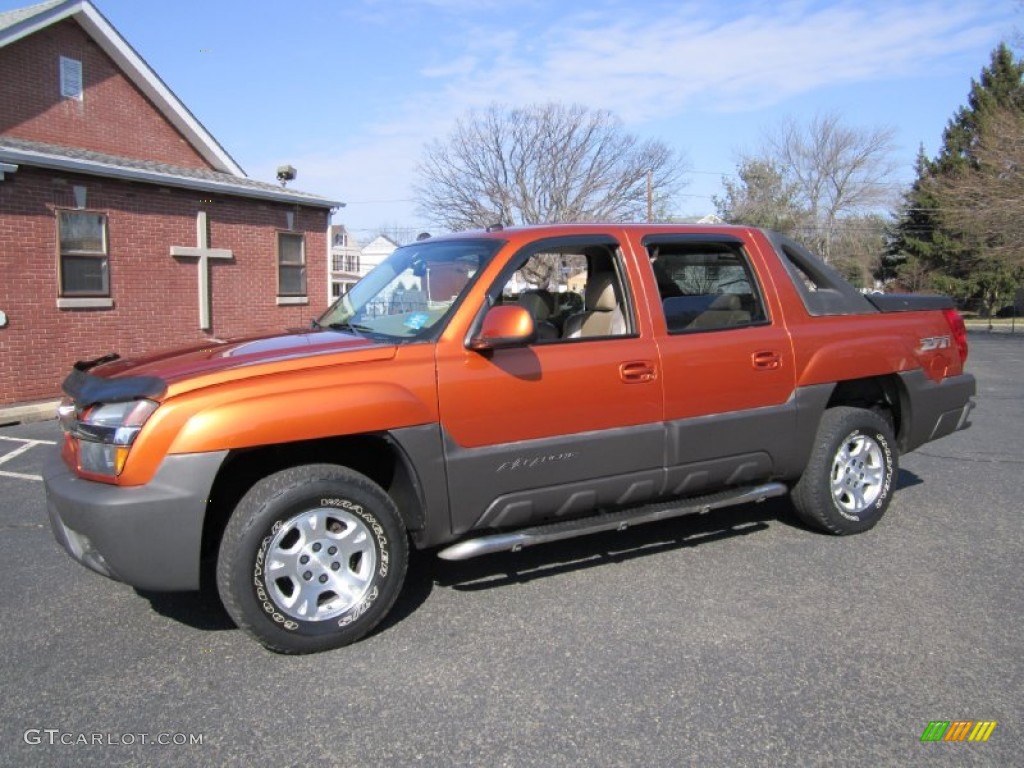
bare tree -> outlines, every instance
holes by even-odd
[[[838,222],[833,241],[833,264],[856,288],[874,288],[874,275],[879,273],[881,257],[885,250],[886,219],[878,213],[865,215],[845,217]]]
[[[648,208],[648,179],[656,202],[671,196],[680,186],[685,164],[665,143],[641,139],[624,131],[620,122],[611,112],[552,103],[520,108],[495,106],[459,120],[446,141],[437,140],[427,145],[418,171],[419,181],[416,190],[422,215],[452,230],[480,227],[492,224],[522,224],[602,220],[615,221],[643,219]]]
[[[766,134],[761,159],[782,171],[783,181],[795,187],[797,201],[804,213],[804,237],[815,246],[825,260],[830,262],[841,218],[867,214],[891,202],[892,177],[895,167],[892,157],[894,131],[890,128],[861,129],[845,126],[837,114],[816,115],[805,127],[788,118],[777,130]]]
[[[374,234],[383,236],[400,245],[406,244],[414,241],[419,234],[423,231],[421,227],[417,228],[399,224],[397,221],[380,223],[374,231]]]

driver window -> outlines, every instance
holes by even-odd
[[[502,286],[499,303],[520,305],[533,316],[538,343],[549,343],[557,341],[629,335],[632,324],[632,313],[625,298],[628,294],[623,290],[621,261],[617,253],[606,245],[550,249],[531,254]]]

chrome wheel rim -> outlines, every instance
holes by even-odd
[[[833,460],[831,475],[831,490],[834,501],[841,510],[854,515],[864,511],[876,501],[882,492],[884,481],[885,467],[882,448],[876,440],[863,434],[853,433],[846,438],[839,448]]]
[[[361,602],[369,589],[378,562],[373,533],[361,518],[347,511],[333,508],[316,508],[298,514],[285,521],[273,536],[266,553],[266,577],[268,593],[281,612],[294,619],[305,621],[323,621],[337,617]]]

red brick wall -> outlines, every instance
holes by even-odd
[[[87,149],[127,157],[158,161],[186,167],[212,168],[158,111],[154,106],[121,72],[110,58],[95,44],[74,20],[66,20],[0,49],[0,133],[18,138]],[[82,61],[84,95],[82,101],[60,96],[59,59],[61,55]]]
[[[292,206],[91,177],[62,174],[23,166],[0,182],[0,309],[7,313],[8,325],[0,329],[0,404],[55,397],[72,362],[114,351],[128,357],[209,340],[308,326],[309,320],[323,312],[327,302],[327,210],[302,207],[295,214],[294,231],[305,233],[309,305],[277,307],[276,232],[287,228],[286,213]],[[107,213],[112,309],[58,310],[56,208],[74,208],[72,185],[87,187],[87,210]],[[210,260],[212,326],[209,333],[198,330],[198,260],[170,257],[170,245],[196,246],[196,212],[207,210],[211,247],[233,249],[233,261]]]

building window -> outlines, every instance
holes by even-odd
[[[359,270],[359,256],[356,254],[347,254],[344,259],[345,265],[345,271],[351,273],[357,273]]]
[[[82,101],[83,95],[83,90],[82,65],[81,61],[62,56],[59,58],[60,64],[60,93],[63,98],[70,98]]]
[[[71,297],[106,297],[110,295],[107,231],[107,218],[105,214],[86,211],[59,210],[57,214],[60,255],[59,268],[61,295]]]
[[[304,249],[304,235],[279,232],[277,240],[277,255],[279,279],[278,296],[303,296],[307,295]]]

